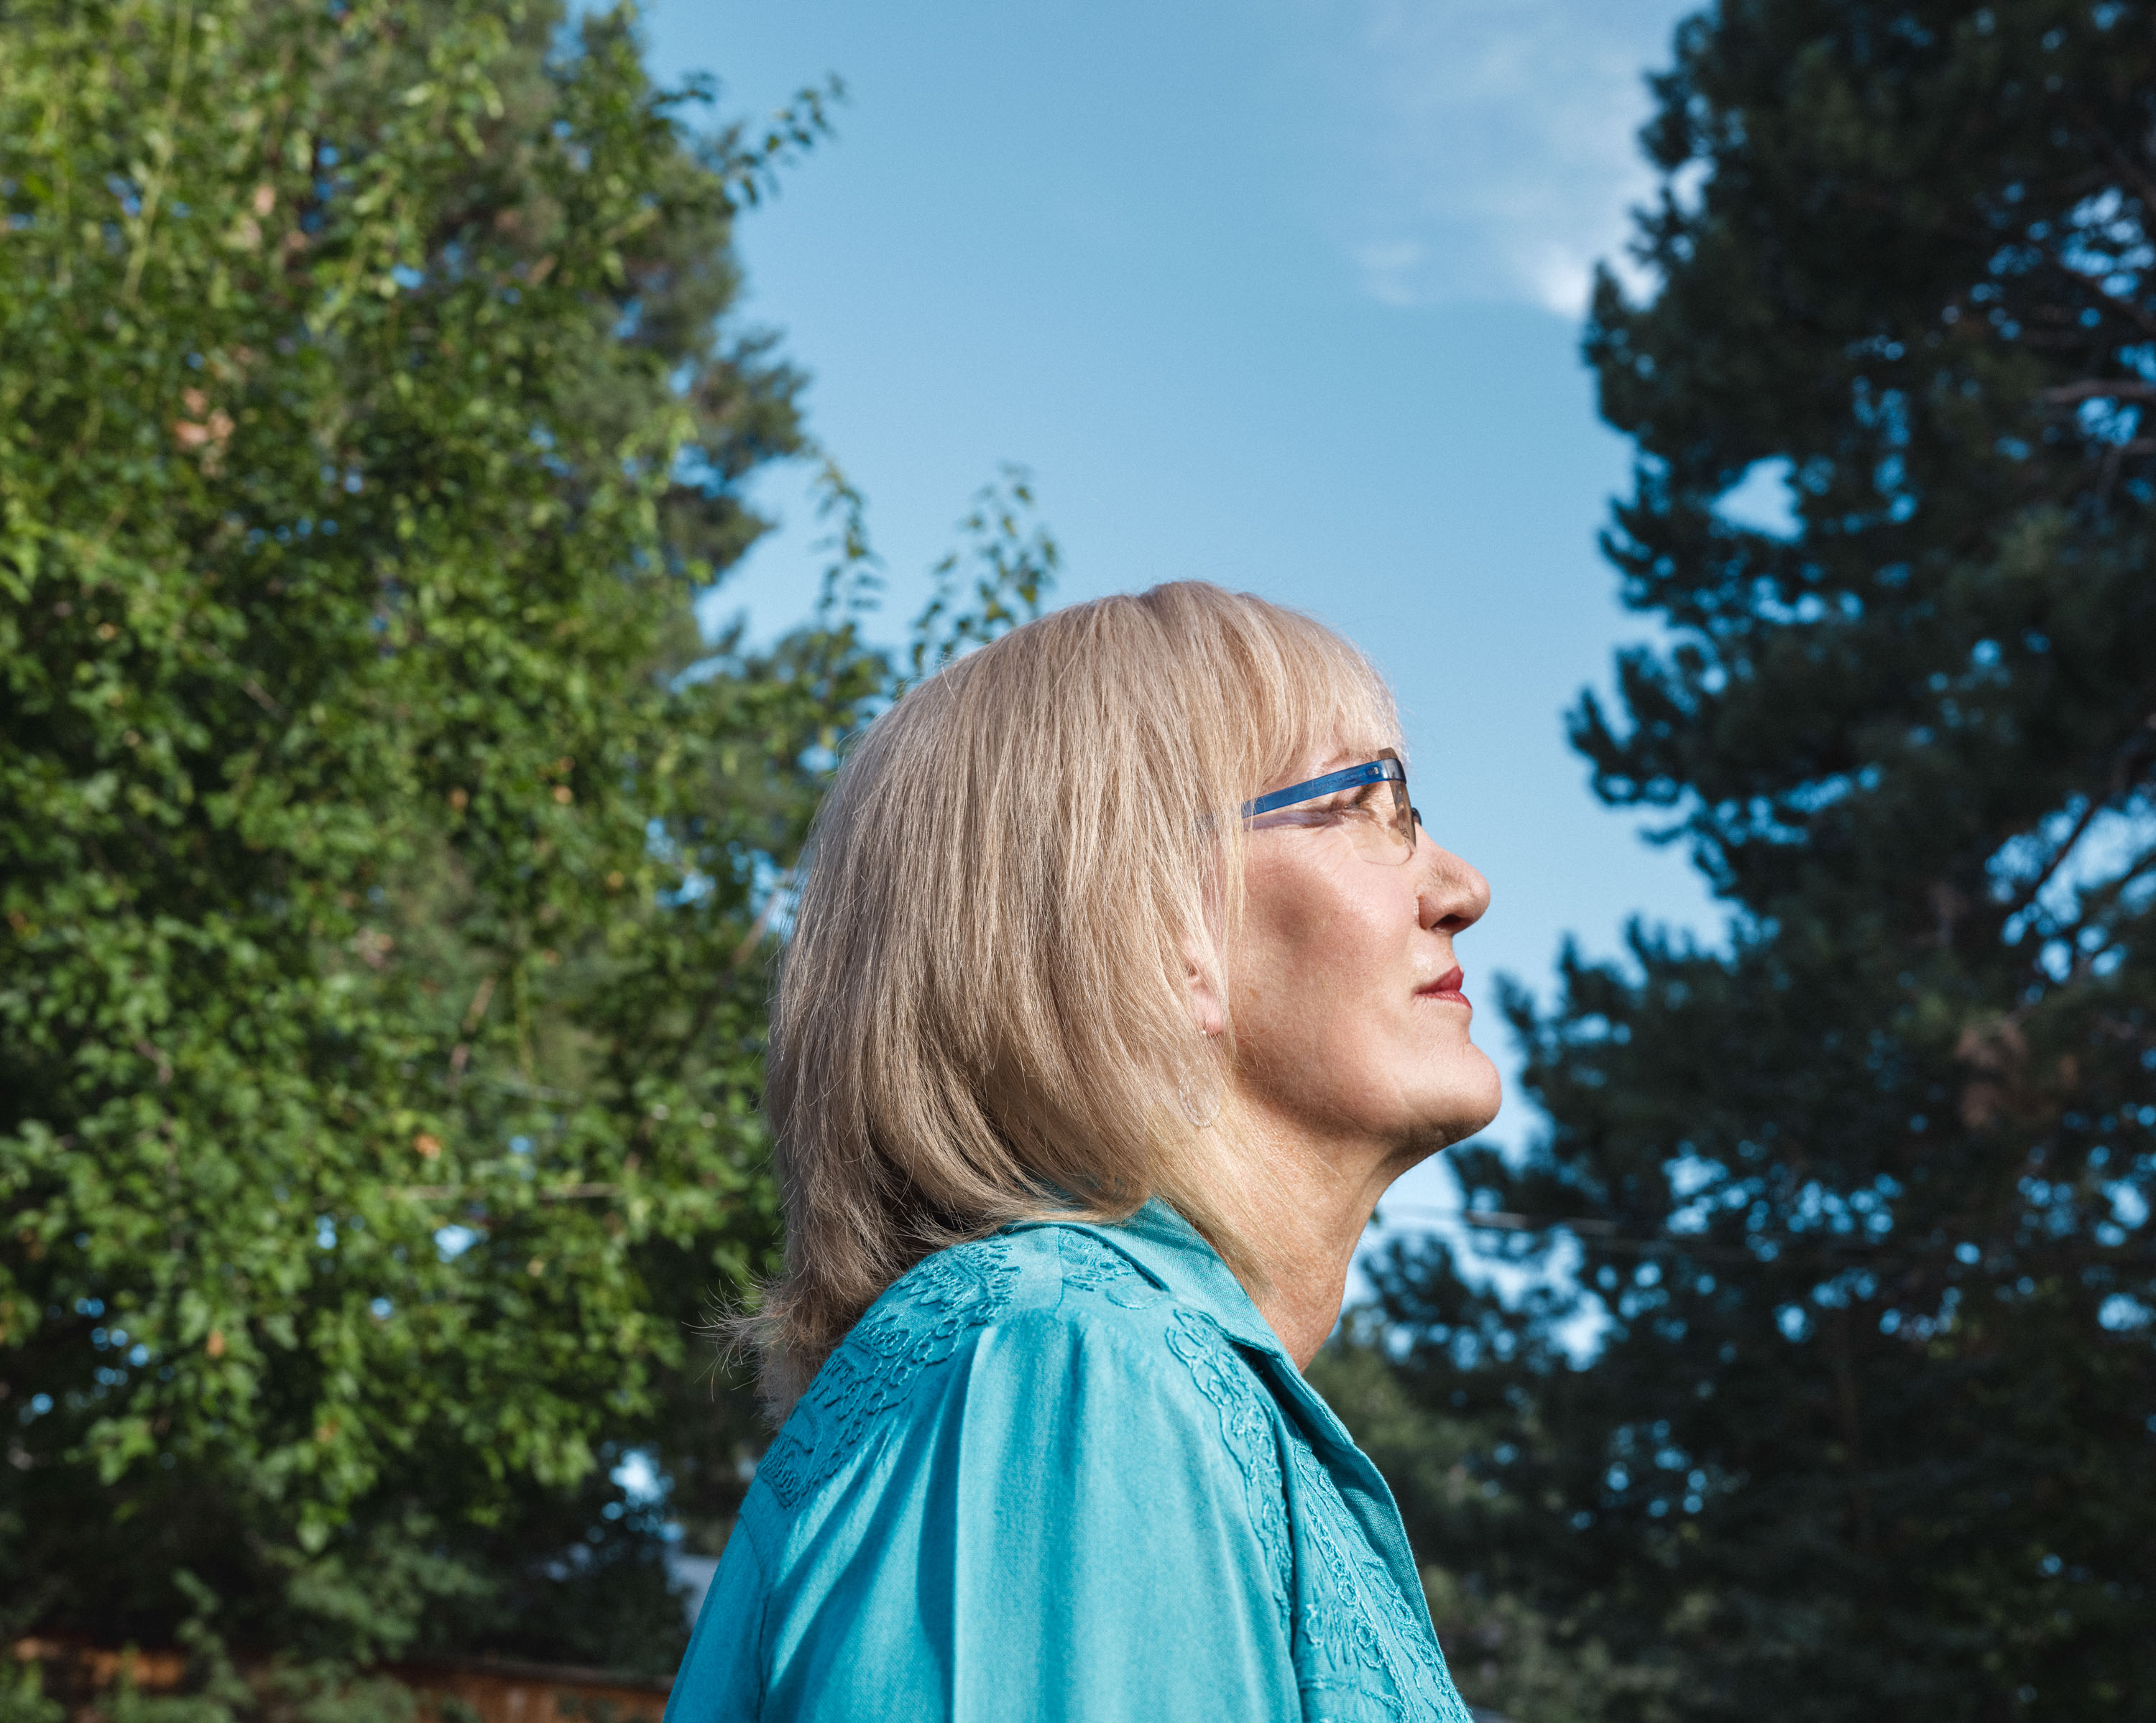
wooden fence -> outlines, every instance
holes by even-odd
[[[671,1684],[616,1671],[481,1658],[416,1661],[385,1666],[376,1671],[413,1690],[425,1723],[660,1723]],[[44,1672],[46,1692],[66,1703],[74,1723],[99,1723],[100,1699],[126,1679],[144,1694],[172,1694],[182,1689],[188,1662],[184,1652],[168,1649],[111,1649],[66,1641],[28,1638],[16,1641],[10,1649],[18,1663],[37,1663]],[[244,1677],[264,1668],[243,1657],[239,1664]]]

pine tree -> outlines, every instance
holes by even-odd
[[[1471,1148],[1460,1161],[1472,1204],[1536,1224],[1481,1236],[1520,1263],[1570,1264],[1606,1323],[1590,1363],[1575,1369],[1559,1339],[1571,1308],[1553,1294],[1508,1309],[1440,1247],[1394,1249],[1379,1267],[1383,1314],[1410,1346],[1397,1379],[1415,1404],[1466,1425],[1463,1491],[1406,1481],[1407,1509],[1425,1555],[1482,1592],[1525,1597],[1573,1639],[1649,1658],[1667,1679],[1608,1693],[1603,1715],[1738,1720],[2156,1717],[2148,1623],[2156,1590],[2156,444],[2141,422],[2156,392],[2156,8],[2139,3],[1727,0],[1683,24],[1644,141],[1666,183],[1637,236],[1651,289],[1635,301],[1604,278],[1586,337],[1605,416],[1636,445],[1635,483],[1604,542],[1630,606],[1666,623],[1669,644],[1621,658],[1619,712],[1584,698],[1571,731],[1611,805],[1661,810],[1731,911],[1725,949],[1635,929],[1623,963],[1564,959],[1555,1008],[1507,1000],[1548,1130],[1521,1166]],[[1760,462],[1789,479],[1791,530],[1748,529],[1718,510]]]

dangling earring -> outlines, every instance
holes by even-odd
[[[1220,1111],[1221,1100],[1219,1088],[1215,1085],[1208,1097],[1209,1105],[1202,1113],[1190,1088],[1188,1069],[1178,1074],[1178,1103],[1183,1115],[1194,1127],[1202,1130],[1209,1128],[1215,1122]],[[1212,1037],[1209,1032],[1201,1029],[1201,1040],[1209,1042]]]

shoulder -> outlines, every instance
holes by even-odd
[[[752,1672],[726,1691],[762,1694],[764,1715],[942,1715],[958,1687],[973,1695],[968,1715],[1029,1716],[1055,1695],[1084,1695],[1089,1716],[1289,1715],[1296,1691],[1289,1633],[1291,1561],[1279,1461],[1258,1403],[1263,1392],[1222,1329],[1114,1244],[1115,1231],[1057,1225],[1022,1228],[935,1254],[887,1291],[832,1356],[762,1462],[734,1534],[756,1553],[728,1618],[757,1642]],[[1245,1398],[1226,1386],[1242,1368]]]
[[[895,1284],[860,1320],[825,1364],[765,1457],[757,1474],[776,1506],[789,1515],[876,1457],[894,1427],[917,1430],[945,1419],[963,1419],[978,1446],[984,1413],[1001,1401],[1034,1397],[1054,1378],[1060,1416],[1087,1423],[1102,1440],[1166,1421],[1200,1419],[1234,1441],[1260,1416],[1256,1386],[1212,1319],[1183,1305],[1099,1230],[1050,1223],[1019,1228],[933,1253]],[[1233,1433],[1214,1422],[1230,1400],[1235,1403]]]

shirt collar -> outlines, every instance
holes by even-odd
[[[1083,1228],[1118,1250],[1179,1302],[1211,1315],[1235,1342],[1263,1354],[1276,1392],[1300,1418],[1306,1434],[1319,1446],[1351,1461],[1374,1483],[1378,1475],[1327,1403],[1312,1389],[1274,1331],[1214,1247],[1177,1211],[1158,1198],[1151,1199],[1124,1223]]]
[[[1068,1226],[1087,1233],[1116,1250],[1178,1302],[1210,1315],[1234,1341],[1262,1355],[1255,1363],[1280,1403],[1330,1468],[1336,1485],[1358,1504],[1357,1516],[1406,1598],[1421,1598],[1419,1572],[1390,1492],[1374,1465],[1361,1451],[1333,1411],[1310,1385],[1218,1252],[1173,1208],[1154,1197],[1122,1223],[1103,1224],[1071,1221],[1022,1223],[1013,1231],[1034,1225]]]
[[[1130,1259],[1137,1269],[1179,1301],[1209,1315],[1236,1342],[1287,1360],[1280,1340],[1216,1250],[1179,1213],[1158,1198],[1152,1198],[1122,1223],[1076,1224]]]

